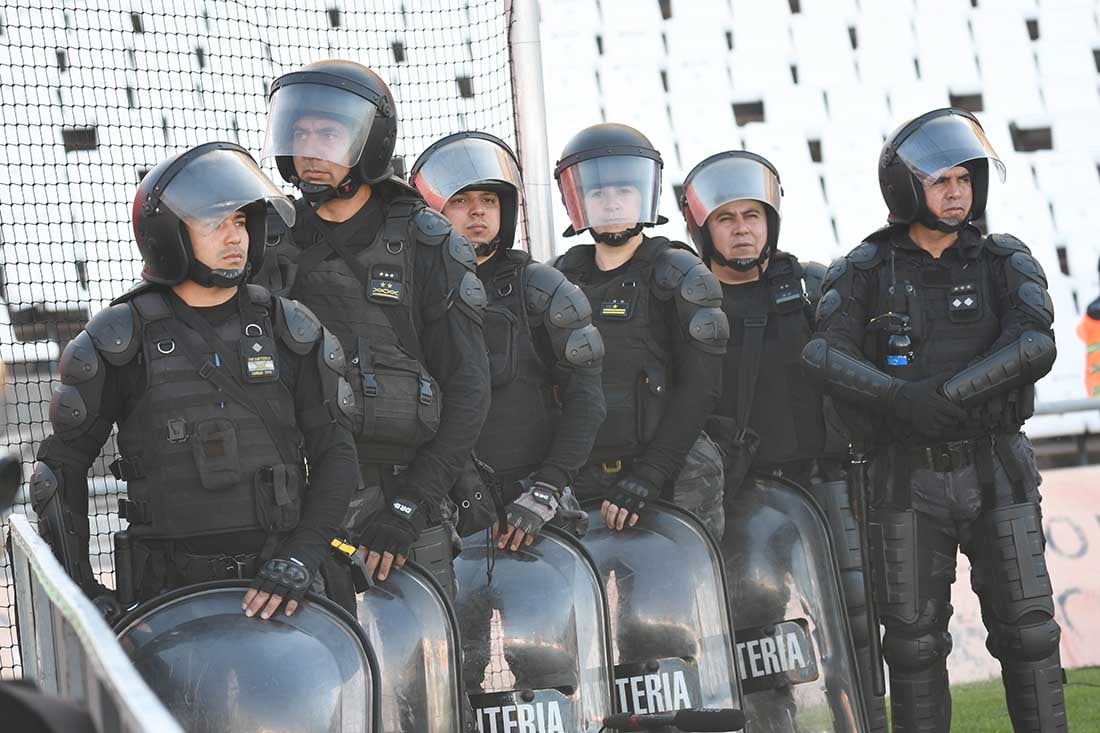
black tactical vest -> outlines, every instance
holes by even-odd
[[[746,344],[745,317],[759,313],[767,315],[760,365],[754,390],[749,425],[761,438],[754,462],[757,467],[765,468],[789,461],[818,457],[824,452],[826,431],[822,405],[822,395],[802,376],[800,352],[813,335],[812,318],[802,284],[802,267],[792,255],[777,251],[771,256],[761,282],[736,286],[749,296],[750,306],[738,313],[731,310],[729,300],[725,301],[731,336],[725,359],[723,393],[718,413],[730,417],[736,417],[739,368],[744,364]]]
[[[413,326],[415,243],[408,233],[413,214],[424,203],[414,198],[395,198],[388,202],[384,224],[370,243],[350,242],[346,245],[355,258],[354,269],[339,255],[333,253],[307,270],[298,269],[290,295],[308,307],[339,340],[348,358],[347,379],[355,396],[356,409],[353,421],[361,462],[402,464],[411,461],[418,447],[430,440],[438,429],[441,412],[441,394],[438,385],[422,363],[422,351]],[[304,248],[300,263],[310,247],[327,246],[323,237],[314,241],[298,243]],[[301,216],[317,216],[307,207],[298,207]],[[395,327],[396,322],[403,322],[404,339]],[[318,230],[325,224],[315,223]]]
[[[298,525],[305,476],[293,397],[277,374],[289,365],[281,364],[272,325],[270,294],[256,286],[248,286],[248,294],[254,307],[247,324],[238,313],[214,329],[221,339],[239,352],[215,357],[206,341],[174,315],[166,295],[155,290],[137,295],[130,302],[139,323],[147,387],[130,413],[119,422],[118,445],[122,458],[111,466],[118,477],[127,481],[128,493],[124,513],[135,537],[176,538],[256,529],[274,533],[289,531]],[[185,345],[214,365],[221,364],[253,401],[267,403],[278,424],[268,425],[260,416],[222,391],[195,366]],[[282,436],[282,453],[272,436]],[[254,351],[250,347],[260,341],[267,346]],[[251,373],[253,382],[241,377]]]
[[[896,245],[888,241],[878,241],[877,288],[867,314],[869,323],[864,353],[876,355],[876,365],[895,376],[912,381],[936,375],[952,375],[959,372],[978,356],[988,351],[1001,333],[1000,319],[1009,294],[1000,292],[992,276],[991,260],[995,256],[986,247],[986,238],[960,241],[936,260],[912,246]],[[1034,387],[1029,386],[992,400],[973,411],[969,433],[982,433],[998,429],[1016,430],[1033,411]],[[897,300],[892,299],[891,289],[906,292],[906,308],[910,323],[914,357],[908,366],[894,366],[886,364],[888,334],[872,325],[876,316],[889,312]],[[944,439],[952,439],[970,436],[954,435]]]
[[[675,306],[655,296],[654,264],[658,254],[674,245],[667,239],[646,237],[627,264],[611,280],[597,284],[589,283],[595,268],[595,245],[576,245],[560,258],[557,267],[585,293],[592,307],[593,319],[605,343],[602,378],[608,415],[596,436],[591,461],[605,461],[636,456],[653,439],[666,408],[671,356],[676,343],[676,318],[665,314]]]
[[[524,284],[524,269],[532,260],[526,252],[506,249],[496,256],[502,258],[490,279],[482,280],[489,300],[484,319],[485,340],[489,354],[492,383],[492,396],[490,410],[475,452],[504,479],[520,478],[538,467],[545,457],[552,441],[560,409],[553,388],[551,369],[539,358],[528,317]]]

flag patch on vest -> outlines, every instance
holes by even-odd
[[[600,311],[600,316],[606,318],[613,318],[624,319],[629,318],[632,310],[632,302],[625,299],[613,299],[603,302]]]
[[[372,269],[368,295],[369,299],[375,301],[395,302],[401,300],[403,288],[401,269],[390,265],[377,265]]]
[[[250,378],[270,377],[275,375],[275,366],[274,359],[270,356],[263,355],[259,356],[248,357],[246,364],[247,372]]]

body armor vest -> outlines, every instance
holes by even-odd
[[[353,421],[361,462],[392,464],[409,463],[418,447],[430,440],[438,429],[441,412],[440,389],[421,361],[423,352],[416,339],[413,317],[415,297],[415,242],[408,234],[411,216],[422,203],[415,199],[396,198],[387,203],[386,219],[378,234],[369,243],[350,242],[345,245],[355,259],[355,269],[335,252],[308,270],[298,269],[291,294],[309,308],[340,341],[348,358],[347,379],[356,398]],[[323,237],[315,241],[300,243],[308,253],[310,247],[327,246]],[[404,340],[395,327],[396,322],[407,323]],[[308,207],[303,215],[317,216]]]
[[[960,371],[978,356],[989,350],[1001,333],[1000,316],[1009,299],[1007,293],[1000,292],[992,276],[991,259],[994,255],[988,251],[984,240],[934,260],[921,251],[881,241],[878,246],[883,249],[877,269],[877,288],[867,313],[869,323],[877,316],[897,309],[898,299],[891,294],[905,291],[904,300],[911,331],[913,357],[907,366],[893,366],[886,363],[887,333],[869,324],[864,353],[877,355],[876,366],[899,378],[914,381],[937,375],[952,375]],[[1030,385],[988,402],[971,412],[972,423],[964,434],[944,436],[947,440],[968,438],[998,430],[1016,431],[1034,410],[1034,387]]]
[[[112,472],[127,483],[128,497],[119,512],[129,520],[131,534],[142,537],[175,538],[256,529],[274,533],[289,531],[298,525],[305,477],[301,454],[302,437],[297,428],[294,399],[278,376],[282,358],[275,346],[268,292],[253,285],[247,289],[254,308],[248,323],[238,313],[213,329],[228,346],[263,344],[255,353],[249,347],[232,354],[212,354],[212,346],[175,316],[164,292],[144,292],[129,301],[139,320],[147,387],[132,410],[119,422],[118,445],[122,458],[112,464]],[[191,351],[229,373],[251,400],[268,404],[278,424],[270,425],[239,401],[217,387],[189,357]],[[282,453],[272,436],[282,436]]]
[[[672,246],[668,239],[647,237],[621,271],[609,280],[598,284],[587,282],[594,270],[595,245],[578,245],[562,256],[558,268],[585,293],[592,307],[593,321],[599,330],[605,344],[602,379],[607,411],[607,416],[597,435],[591,456],[594,463],[638,455],[655,436],[666,407],[671,353],[676,346],[675,317],[666,315],[662,310],[674,308],[671,302],[657,298],[654,277],[654,264],[658,254]]]
[[[767,467],[793,460],[819,457],[825,450],[825,423],[822,407],[822,395],[801,374],[801,351],[813,335],[812,319],[803,289],[801,265],[792,255],[778,251],[771,256],[761,282],[736,287],[751,289],[751,314],[766,313],[767,317],[759,370],[753,393],[749,425],[761,438],[754,462],[757,467]],[[738,396],[737,368],[745,363],[745,319],[750,313],[727,310],[732,334],[725,360],[723,395],[718,413],[736,418],[736,403]]]
[[[489,301],[485,314],[485,338],[489,355],[492,384],[492,396],[490,410],[475,452],[505,480],[523,477],[540,466],[552,442],[560,410],[553,388],[552,367],[544,364],[537,351],[526,306],[524,269],[532,260],[525,251],[505,250],[496,255],[502,258],[490,279],[483,282]]]

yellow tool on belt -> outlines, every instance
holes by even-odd
[[[373,587],[373,583],[367,565],[367,554],[362,549],[339,538],[333,538],[329,544],[335,556],[347,562],[351,570],[356,592],[363,592]]]

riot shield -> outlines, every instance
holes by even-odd
[[[381,730],[391,733],[457,733],[461,731],[462,690],[457,626],[452,605],[428,571],[410,561],[402,569],[392,572],[385,581],[358,595],[357,617],[378,657],[381,694]]]
[[[243,616],[240,604],[248,586],[247,581],[226,580],[185,587],[149,601],[123,618],[117,626],[120,643],[148,684],[183,727],[191,733],[309,732],[334,733],[381,730],[378,717],[379,705],[378,666],[368,640],[351,615],[328,599],[310,596],[290,618],[280,611],[268,621]]]
[[[463,676],[481,733],[517,731],[528,733],[598,733],[604,717],[612,713],[612,683],[606,601],[595,566],[579,543],[552,527],[545,527],[536,543],[517,552],[498,551],[482,534],[464,539],[464,549],[454,563],[459,586],[455,604],[463,639]]]
[[[867,729],[865,710],[857,674],[847,616],[839,583],[834,551],[824,515],[811,496],[794,483],[772,476],[753,476],[746,480],[735,496],[726,500],[726,531],[721,544],[737,641],[737,650],[748,730],[764,733],[782,733],[832,731],[861,732]]]
[[[693,515],[670,504],[658,501],[648,506],[635,527],[619,531],[609,530],[601,520],[598,502],[589,503],[589,530],[582,542],[597,564],[608,595],[617,701],[620,711],[647,714],[699,708],[741,708],[734,650],[734,641],[721,558],[714,541]]]

